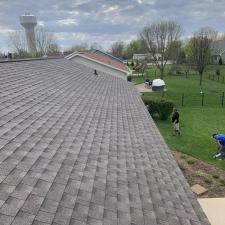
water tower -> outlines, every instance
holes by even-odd
[[[27,44],[29,53],[30,52],[35,52],[36,50],[36,45],[35,34],[34,29],[37,24],[37,20],[35,16],[28,13],[27,13],[24,15],[20,16],[20,24],[25,28]]]

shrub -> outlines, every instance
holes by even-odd
[[[195,164],[195,160],[190,160],[192,159],[188,160],[187,161],[187,162],[190,166],[191,165]]]
[[[134,62],[132,60],[131,65],[133,68],[134,66]]]
[[[208,178],[206,178],[205,177],[204,182],[208,184],[212,184],[212,180]]]
[[[173,110],[174,105],[173,101],[165,99],[165,98],[156,97],[150,96],[142,96],[142,99],[146,106],[147,105],[148,105],[150,110],[149,109],[150,114],[154,117],[156,114],[162,120],[166,120],[171,114]]]
[[[217,69],[216,71],[216,75],[219,76],[220,76],[220,69]]]
[[[132,80],[131,76],[129,76],[131,75],[127,76],[127,81],[131,82]]]
[[[221,178],[217,175],[216,175],[211,176],[215,179],[218,179]]]
[[[225,186],[225,180],[220,180],[221,185],[224,186]]]
[[[171,65],[170,69],[168,71],[168,75],[179,75],[177,76],[182,75],[182,71],[180,66],[176,65]]]
[[[195,172],[195,175],[199,177],[203,177],[207,178],[207,174],[200,170],[199,170]]]

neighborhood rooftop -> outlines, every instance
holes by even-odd
[[[87,51],[75,52],[65,57],[70,59],[78,55],[86,58],[91,59],[109,66],[113,67],[117,69],[125,72],[130,73],[130,72],[129,68],[125,65],[124,65],[123,61],[111,55],[99,50],[90,50],[92,51]]]
[[[0,63],[0,225],[150,225],[209,225],[208,221],[168,148],[143,103],[133,84],[109,74],[94,75],[92,69],[65,58],[4,63]]]

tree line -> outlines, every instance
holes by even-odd
[[[188,39],[182,40],[181,37],[183,33],[182,27],[177,23],[173,21],[159,21],[151,24],[143,28],[139,34],[139,37],[126,45],[122,42],[116,42],[112,45],[111,49],[111,53],[119,58],[128,59],[135,53],[147,53],[151,55],[151,60],[159,70],[161,79],[165,78],[164,77],[164,72],[169,59],[176,65],[181,64],[184,66],[186,74],[191,69],[189,68],[195,69],[199,74],[200,81],[200,85],[202,84],[202,80],[204,71],[207,65],[210,63],[212,54],[212,45],[213,41],[218,40],[218,36],[216,31],[212,28],[208,27],[203,27],[199,29]],[[220,39],[224,39],[223,35]]]
[[[123,60],[130,59],[132,58],[134,54],[149,54],[153,63],[154,63],[159,70],[161,79],[164,79],[164,73],[168,60],[172,60],[174,64],[183,64],[187,73],[190,68],[196,69],[198,71],[200,79],[200,86],[202,83],[202,78],[206,65],[210,62],[212,51],[212,42],[217,39],[217,33],[213,28],[205,27],[198,29],[189,39],[183,40],[181,39],[183,32],[182,28],[176,21],[161,21],[152,23],[144,27],[140,32],[137,39],[133,40],[126,44],[124,41],[115,41],[107,52]],[[36,27],[36,44],[37,52],[33,53],[32,57],[38,56],[59,54],[61,51],[54,33],[48,31],[43,27]],[[13,48],[14,55],[21,58],[30,56],[26,48],[26,39],[23,31],[15,31],[9,35],[10,47]],[[64,50],[68,53],[76,51],[83,51],[95,49],[103,50],[102,46],[95,42],[92,44],[83,43],[74,45]]]

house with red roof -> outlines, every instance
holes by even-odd
[[[65,57],[66,59],[75,61],[76,62],[84,65],[88,67],[93,69],[93,71],[97,72],[97,74],[101,75],[101,73],[105,73],[122,78],[123,79],[127,79],[127,76],[131,75],[131,70],[124,64],[122,60],[100,50],[91,50],[89,51],[75,52]]]

